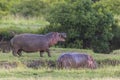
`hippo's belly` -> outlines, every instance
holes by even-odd
[[[43,45],[37,44],[35,45],[27,45],[22,47],[21,49],[26,52],[33,52],[40,51],[44,51],[49,48],[48,45],[43,44],[45,45]]]

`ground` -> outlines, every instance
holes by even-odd
[[[91,50],[75,49],[54,48],[50,48],[52,57],[48,57],[46,53],[45,52],[44,57],[41,58],[38,52],[32,53],[27,53],[23,52],[23,56],[21,57],[14,57],[11,52],[9,53],[1,53],[0,56],[0,80],[36,80],[120,80],[120,56],[119,52],[113,52],[109,54],[95,53]],[[59,56],[65,52],[76,52],[85,53],[91,55],[96,60],[98,64],[98,68],[94,70],[88,69],[77,69],[79,70],[74,69],[68,70],[64,69],[62,70],[58,70],[56,67],[56,61]]]

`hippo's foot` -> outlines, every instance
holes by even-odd
[[[19,57],[21,57],[23,55],[20,53],[18,53]]]
[[[43,54],[40,54],[40,57],[43,57]]]
[[[17,54],[13,54],[13,56],[18,57],[18,55]]]
[[[43,57],[43,52],[41,50],[40,55],[40,57]]]
[[[51,57],[51,55],[48,55],[48,57]]]

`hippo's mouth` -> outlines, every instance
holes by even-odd
[[[59,37],[60,35],[60,41],[65,41],[66,37],[67,39],[66,33],[60,33]]]
[[[65,38],[61,38],[61,41],[65,41]]]

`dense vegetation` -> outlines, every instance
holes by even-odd
[[[14,35],[11,34],[11,32],[15,32],[16,34],[28,32],[31,33],[45,33],[53,31],[64,32],[66,32],[68,37],[67,38],[66,43],[63,44],[59,43],[58,46],[66,47],[75,48],[93,49],[96,52],[101,52],[108,53],[114,49],[118,49],[120,46],[119,47],[120,39],[119,35],[120,33],[120,25],[119,20],[120,22],[119,16],[120,10],[119,0],[114,1],[112,0],[63,0],[15,0],[1,0],[0,3],[0,39],[5,38],[5,40],[10,40]]]

